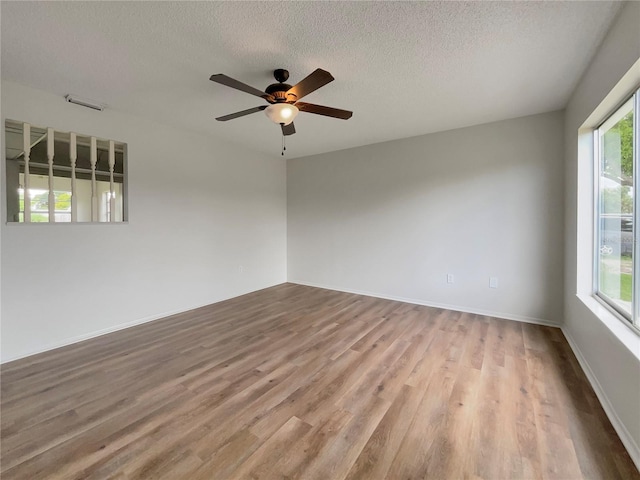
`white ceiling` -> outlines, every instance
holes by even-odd
[[[289,84],[294,84],[318,67],[330,71],[336,80],[306,97],[304,101],[355,111],[352,119],[345,121],[303,113],[295,120],[297,134],[287,139],[289,156],[297,157],[564,108],[578,80],[621,6],[620,2],[1,2],[2,78],[61,95],[72,93],[107,104],[110,108],[223,138],[265,153],[280,155],[281,131],[261,113],[226,122],[215,122],[215,117],[263,104],[261,99],[208,81],[211,74],[223,73],[262,90],[273,81],[272,70],[281,67],[290,70]]]

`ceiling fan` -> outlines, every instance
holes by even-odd
[[[252,108],[216,118],[219,121],[226,121],[261,111],[265,111],[265,113],[272,121],[281,125],[283,135],[291,135],[296,132],[293,121],[299,111],[337,118],[345,120],[351,118],[353,112],[299,101],[300,99],[334,80],[333,76],[325,70],[317,69],[294,86],[285,83],[289,77],[289,72],[284,69],[275,69],[274,77],[278,83],[274,83],[268,86],[264,92],[223,74],[215,74],[210,77],[211,81],[260,97],[266,100],[270,104]]]

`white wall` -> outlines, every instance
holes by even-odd
[[[591,298],[593,206],[593,169],[591,129],[587,128],[579,135],[580,127],[593,127],[636,87],[640,84],[640,62],[635,64],[634,71],[621,84],[620,81],[640,57],[640,3],[630,1],[622,10],[577,87],[566,109],[565,124],[566,180],[566,202],[565,309],[563,329],[589,377],[609,417],[636,463],[640,467],[640,350],[638,337],[602,308]]]
[[[178,130],[107,109],[101,113],[66,103],[63,98],[8,82],[2,82],[2,119],[9,118],[58,129],[114,139],[128,143],[129,198],[129,224],[23,225],[1,225],[2,269],[2,360],[6,361],[129,324],[225,299],[286,281],[286,199],[285,162],[210,138]]]
[[[411,301],[518,319],[559,323],[562,313],[563,265],[563,113],[554,112],[291,160],[287,165],[288,225],[288,281]],[[489,276],[498,276],[498,289],[489,289]],[[454,275],[455,284],[446,284],[448,272]]]

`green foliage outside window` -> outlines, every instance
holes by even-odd
[[[633,110],[624,117],[603,136],[604,148],[604,174],[616,178],[621,178],[624,183],[631,185],[633,180]]]

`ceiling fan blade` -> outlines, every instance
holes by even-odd
[[[295,134],[296,132],[293,122],[287,125],[281,125],[283,135],[287,136],[290,135]]]
[[[312,104],[302,102],[298,102],[294,104],[300,111],[304,112],[317,114],[346,120],[352,117],[353,112],[330,107]]]
[[[329,83],[334,80],[334,77],[327,71],[321,69],[317,69],[297,84],[295,85],[287,91],[287,95],[295,95],[295,100],[299,100],[310,93]]]
[[[215,74],[210,76],[210,80],[217,83],[242,91],[259,97],[264,98],[271,102],[276,100],[272,96],[266,93],[223,74]]]
[[[267,108],[267,104],[263,106],[260,106],[237,112],[220,117],[216,118],[216,120],[221,121],[226,121],[230,120],[247,115],[261,111]]]

